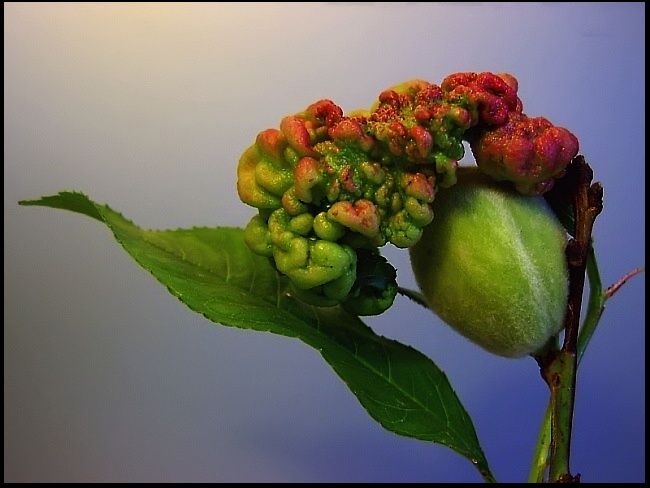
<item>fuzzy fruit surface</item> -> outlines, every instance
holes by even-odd
[[[551,336],[559,332],[562,326],[568,294],[568,275],[565,257],[566,234],[543,198],[522,196],[508,185],[495,182],[474,168],[459,168],[458,184],[439,194],[433,205],[435,218],[425,229],[422,238],[410,251],[411,264],[418,284],[433,311],[455,330],[490,352],[507,357],[520,357],[539,350]]]

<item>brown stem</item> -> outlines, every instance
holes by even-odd
[[[592,230],[595,219],[602,209],[603,189],[599,182],[592,184],[593,172],[582,156],[577,156],[568,167],[566,175],[558,182],[559,186],[558,191],[571,196],[575,226],[574,237],[569,240],[566,252],[569,274],[569,294],[564,325],[565,332],[562,350],[549,350],[537,357],[542,375],[549,386],[551,395],[551,439],[549,463],[549,481],[554,482],[579,482],[580,475],[571,476],[569,465],[571,436],[577,364],[577,347],[580,313],[584,286],[587,257],[590,247]]]

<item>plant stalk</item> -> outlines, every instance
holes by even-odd
[[[569,274],[569,294],[564,324],[565,335],[562,350],[555,352],[551,351],[542,357],[537,358],[541,368],[541,372],[550,389],[550,423],[549,482],[579,482],[580,475],[572,476],[570,469],[570,454],[573,411],[574,407],[578,350],[578,338],[580,314],[588,257],[591,247],[591,235],[595,219],[602,209],[602,188],[599,183],[592,184],[593,172],[582,156],[577,156],[568,167],[566,175],[561,181],[564,191],[571,195],[575,228],[574,237],[569,240],[566,251]]]

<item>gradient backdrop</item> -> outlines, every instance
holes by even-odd
[[[641,4],[466,4],[162,5],[4,4],[4,395],[4,481],[480,481],[469,462],[444,447],[398,437],[377,426],[317,353],[294,340],[214,326],[185,308],[123,252],[106,229],[87,218],[55,210],[17,207],[17,200],[69,189],[83,190],[100,202],[108,202],[144,227],[245,224],[254,211],[238,201],[234,184],[237,159],[259,131],[320,98],[330,97],[347,109],[368,106],[384,87],[414,77],[438,82],[455,70],[509,71],[518,77],[527,114],[544,116],[573,131],[606,191],[605,210],[594,229],[605,283],[645,262],[645,75],[645,7]],[[585,481],[645,481],[645,278],[641,275],[612,300],[580,371],[572,465]],[[413,345],[432,357],[446,372],[472,416],[496,477],[505,482],[525,479],[547,393],[532,359],[508,360],[489,355],[453,333],[434,316],[401,298],[387,314],[369,321],[376,331]],[[405,251],[386,249],[403,285],[415,286]]]

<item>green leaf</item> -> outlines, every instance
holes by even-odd
[[[37,205],[65,209],[84,214],[104,222],[127,252],[181,301],[210,320],[228,326],[264,331],[299,339],[317,350],[347,385],[370,415],[387,429],[400,435],[443,444],[468,458],[488,481],[494,481],[470,419],[444,374],[430,359],[414,349],[376,334],[357,317],[347,313],[340,308],[318,308],[301,303],[291,297],[284,281],[276,272],[267,259],[253,254],[244,243],[242,230],[237,228],[198,228],[160,231],[141,229],[107,206],[96,204],[81,193],[62,192],[56,195],[19,203],[23,205]]]
[[[607,298],[602,283],[598,263],[593,246],[592,244],[588,250],[586,267],[587,275],[589,282],[589,296],[587,310],[585,317],[579,331],[577,347],[578,355],[578,365],[579,365],[593,335],[599,324],[602,315],[604,311]]]

